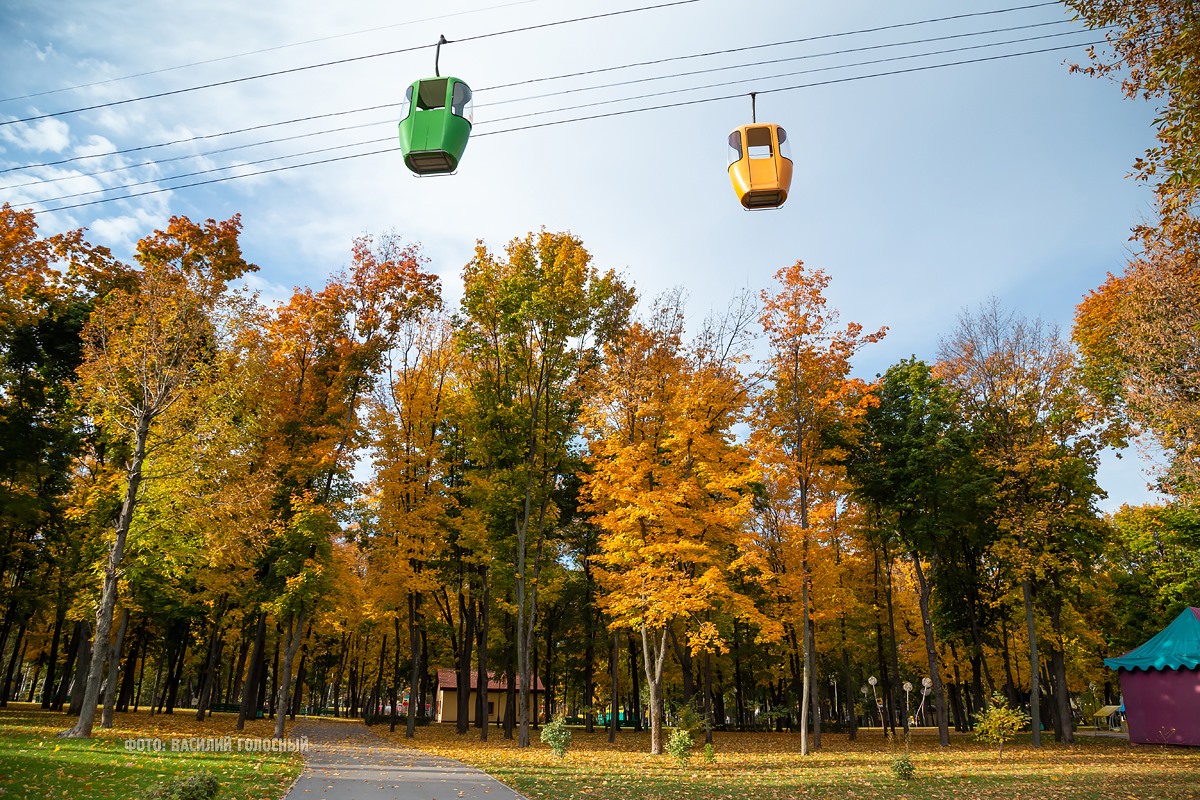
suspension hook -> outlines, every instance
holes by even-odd
[[[749,95],[751,100],[752,112],[752,123],[756,123],[756,96],[757,92],[750,92]]]
[[[440,77],[440,73],[438,65],[440,57],[440,45],[449,43],[443,33],[440,37],[437,43],[435,53],[435,77]]]

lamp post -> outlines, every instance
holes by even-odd
[[[881,723],[881,728],[886,727],[883,717],[882,708],[882,703],[875,691],[875,688],[878,682],[876,677],[872,675],[868,679],[868,684],[870,685],[872,694]]]
[[[868,686],[864,684],[861,686],[860,690],[864,698],[863,703],[863,720],[864,724],[869,722],[870,716],[866,706],[867,700],[867,696],[869,691]]]
[[[925,723],[923,712],[926,698],[931,691],[932,683],[933,683],[931,678],[927,676],[922,678],[922,687],[921,691],[922,697],[918,710],[918,715],[921,716],[923,726]]]
[[[910,707],[909,697],[910,693],[913,688],[913,684],[909,681],[906,680],[902,686],[905,692],[905,713],[906,719],[910,717],[909,711]]]
[[[829,677],[829,682],[833,688],[834,696],[834,715],[835,719],[840,718],[838,700],[838,686],[836,676],[831,674]]]

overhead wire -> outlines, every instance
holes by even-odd
[[[569,89],[531,97],[518,98],[475,106],[478,108],[547,97],[644,83],[793,61],[827,57],[894,47],[898,47],[1034,28],[1059,23],[1051,22],[971,32],[816,53],[771,60],[633,79],[625,81]],[[491,123],[621,102],[648,98],[681,91],[691,91],[759,80],[770,79],[912,59],[1086,33],[1089,31],[1071,31],[1057,33],[905,55],[796,71],[769,76],[743,79],[656,93],[576,105],[548,111],[539,111],[487,120]],[[254,147],[280,143],[297,139],[372,126],[382,121],[342,127],[249,143],[197,153],[160,159],[140,164],[133,164],[95,172],[64,176],[9,185],[2,188],[11,189],[126,171],[157,164],[209,156]],[[366,107],[357,111],[376,110],[391,105]],[[122,152],[132,152],[144,148],[132,148],[126,151],[118,151],[107,155],[116,155]],[[331,115],[316,115],[299,120],[317,119]],[[267,126],[256,126],[241,131],[260,129]],[[223,134],[211,134],[201,138],[213,138]],[[337,112],[344,115],[355,112]]]
[[[881,32],[922,25],[953,21],[974,17],[995,15],[1058,5],[1058,2],[1044,2],[1035,4],[960,14],[831,33],[786,40],[765,44],[737,47],[679,56],[673,56],[616,66],[599,68],[549,77],[535,78],[487,87],[481,90],[508,88],[564,78],[579,77],[617,70],[720,55],[725,55],[763,48],[807,43],[837,38]]]
[[[307,116],[282,121],[251,126],[230,131],[208,134],[199,134],[171,141],[138,146],[111,151],[81,155],[59,160],[18,166],[0,169],[0,174],[19,170],[57,166],[82,160],[126,154],[221,137],[286,125],[387,108],[394,108],[396,103],[387,103],[362,108]]]
[[[668,79],[706,74],[717,72],[820,58],[942,41],[1009,31],[1062,24],[1058,21],[1011,28],[965,33],[901,42],[880,44],[820,53],[816,53],[674,73],[663,76],[652,76],[589,86],[582,89],[575,88],[504,100],[493,103],[476,104],[474,108],[480,108],[585,91],[634,85]],[[918,54],[913,54],[847,65],[836,65],[819,69],[824,70],[918,57],[970,50],[1087,33],[1088,31],[1075,30],[1066,32],[1014,39]]]
[[[478,88],[476,94],[503,88],[615,71],[639,67],[767,48],[924,25],[973,17],[993,15],[1056,5],[1055,1],[1044,3],[919,20],[755,45],[669,57],[655,60],[599,68],[576,73],[540,77],[522,81]],[[178,144],[331,117],[390,107],[395,104],[385,104],[344,111],[310,116],[243,128],[232,131],[200,135],[172,141],[100,153],[82,155],[60,160],[0,169],[0,174],[19,170],[60,165],[86,159],[125,154]],[[1069,19],[1027,25],[968,32],[936,37],[811,54],[738,66],[752,66],[789,60],[823,57],[867,50],[1014,31],[1023,29],[1069,23]],[[577,88],[542,94],[543,97],[662,79],[662,77],[653,77],[592,87]],[[714,70],[699,70],[691,73],[677,73],[666,77],[679,77]],[[518,98],[507,102],[513,102],[531,98]],[[479,104],[477,108],[495,104]]]
[[[0,104],[92,87],[170,72],[198,66],[203,66],[249,56],[269,53],[292,48],[418,24],[535,3],[544,0],[519,0],[478,9],[473,9],[428,17],[332,35],[216,57],[132,74],[5,98],[0,98]]]
[[[37,185],[44,185],[83,178],[90,178],[185,160],[203,158],[214,155],[301,139],[375,126],[381,124],[380,119],[370,122],[277,138],[268,141],[245,143],[203,152],[174,156],[92,172],[72,174],[4,186],[0,188],[5,190]]]
[[[332,66],[358,62],[430,48],[436,45],[425,44],[376,53],[356,56],[212,82],[196,86],[160,92],[60,111],[9,120],[0,120],[0,127],[21,123],[26,123],[119,106],[131,103],[183,94],[201,90],[312,70]],[[569,19],[536,24],[459,38],[454,43],[462,43],[563,25],[695,3],[701,0],[673,0],[660,4],[608,12]]]
[[[903,69],[837,78],[802,84],[758,90],[757,94],[763,95],[847,83],[857,81],[995,61],[1029,55],[1034,55],[1102,44],[1098,41],[1072,44],[913,67]],[[229,176],[174,186],[162,187],[119,197],[105,198],[46,209],[39,213],[51,213],[148,196],[161,193],[262,175],[395,152],[394,146],[383,149],[267,169],[241,175]],[[531,124],[474,134],[472,139],[593,120],[743,98],[745,94],[737,93],[637,108]],[[37,203],[55,202],[48,200]]]

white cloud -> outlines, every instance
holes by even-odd
[[[48,43],[43,49],[33,42],[27,41],[25,42],[34,52],[35,56],[39,62],[46,62],[49,57],[55,54],[53,43]]]
[[[60,119],[53,118],[27,123],[5,126],[0,129],[0,139],[26,151],[61,153],[70,145],[70,127]]]
[[[79,144],[75,147],[74,154],[76,157],[83,156],[94,156],[114,153],[117,148],[112,142],[103,136],[97,134],[93,134],[88,136]]]
[[[129,259],[135,250],[137,241],[150,234],[155,228],[163,225],[163,220],[156,214],[144,208],[139,208],[131,214],[100,218],[93,221],[90,226],[89,240],[93,243],[107,246],[120,258]]]

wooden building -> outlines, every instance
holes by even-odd
[[[437,669],[437,682],[436,705],[434,717],[437,722],[458,722],[458,675],[455,669]],[[507,676],[489,671],[486,691],[487,721],[499,724],[503,722],[506,707],[507,683]],[[474,723],[476,718],[478,683],[478,672],[472,669],[469,702],[469,722]],[[534,682],[532,694],[532,701],[534,709],[542,708],[543,683],[539,679]],[[519,693],[520,679],[517,675],[517,690]]]

